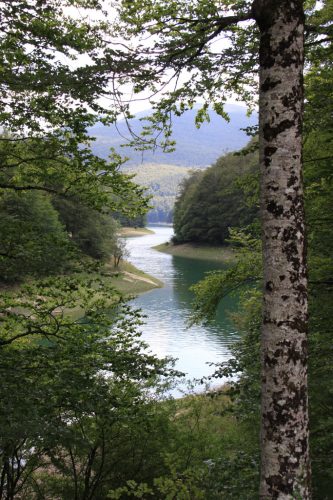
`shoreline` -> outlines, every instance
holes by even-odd
[[[105,263],[104,268],[104,272],[95,274],[95,278],[101,278],[105,284],[111,284],[115,291],[123,295],[125,300],[129,300],[137,296],[157,288],[160,288],[164,286],[163,282],[143,272],[127,261],[123,261],[119,264],[119,268],[114,268],[113,265]],[[77,320],[83,317],[85,313],[83,307],[77,303],[75,307],[67,310],[67,315],[73,320]],[[85,273],[81,273],[81,277],[85,277]],[[89,276],[90,278],[94,278],[94,274]],[[112,305],[112,299],[110,303]]]
[[[156,288],[162,288],[165,284],[158,279],[135,267],[134,265],[127,261],[122,261],[118,269],[111,267],[109,269],[110,275],[106,278],[111,280],[111,283],[118,292],[130,295],[138,295],[147,292]]]
[[[112,283],[116,290],[122,293],[133,295],[138,295],[147,292],[156,288],[161,288],[165,285],[162,281],[146,273],[135,266],[131,263],[123,259],[116,270],[111,264],[106,264],[105,267],[110,269],[110,278],[115,278]],[[120,231],[120,236],[124,238],[141,237],[146,235],[155,234],[153,230],[143,227],[133,228],[135,227],[122,227]]]
[[[124,238],[129,238],[133,237],[146,236],[144,235],[154,234],[154,231],[145,227],[141,227],[136,228],[134,227],[122,227],[120,230],[119,235]]]
[[[235,261],[236,256],[235,251],[232,247],[203,245],[191,243],[186,243],[177,245],[173,245],[172,243],[168,242],[152,247],[155,250],[164,253],[179,257],[200,260],[207,260],[220,263],[231,263]]]

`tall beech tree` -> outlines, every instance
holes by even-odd
[[[304,2],[283,0],[221,1],[194,0],[178,4],[173,1],[122,1],[119,31],[125,37],[138,36],[137,50],[132,53],[134,70],[132,74],[136,92],[149,88],[156,113],[149,118],[151,126],[162,122],[167,140],[172,126],[169,122],[170,111],[180,114],[192,106],[196,98],[206,99],[197,116],[198,125],[208,117],[209,104],[225,118],[223,104],[234,91],[251,106],[259,93],[259,138],[261,181],[261,214],[263,249],[264,289],[261,356],[262,370],[261,471],[260,498],[310,498],[310,469],[308,437],[307,366],[307,282],[302,180],[302,120],[303,98],[304,34],[305,23]],[[311,45],[323,43],[330,30],[329,24],[313,27],[308,30]],[[310,14],[315,11],[316,2],[305,2]],[[171,91],[167,83],[176,80],[176,84]],[[159,90],[161,99],[154,97]]]
[[[261,179],[261,208],[264,274],[264,293],[261,355],[262,359],[262,404],[261,445],[262,461],[260,497],[264,498],[276,496],[277,491],[280,498],[289,498],[297,493],[303,498],[309,498],[310,470],[308,437],[307,358],[307,282],[302,177],[302,137],[304,16],[302,2],[269,2],[259,1],[254,4],[254,13],[260,29],[260,53],[259,132]]]

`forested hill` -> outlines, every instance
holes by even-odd
[[[189,175],[192,170],[188,167],[183,167],[170,164],[154,164],[146,163],[138,166],[129,165],[122,168],[125,172],[137,174],[134,180],[140,185],[146,186],[152,198],[150,203],[153,208],[148,212],[147,219],[147,223],[171,223],[173,218],[173,210],[176,197],[181,181]]]
[[[217,244],[224,244],[229,235],[229,228],[246,226],[252,223],[258,214],[256,203],[250,207],[248,201],[256,196],[257,186],[256,182],[258,171],[258,152],[254,152],[238,156],[230,153],[219,158],[213,166],[203,171],[198,170],[182,181],[180,192],[175,203],[174,218],[174,226],[175,234],[174,239],[175,243],[191,242]]]
[[[124,121],[120,121],[117,127],[108,127],[98,124],[90,130],[92,136],[96,137],[93,147],[94,152],[100,156],[107,158],[111,146],[129,158],[128,164],[136,165],[144,163],[165,164],[193,167],[205,167],[212,164],[224,153],[237,150],[245,146],[248,141],[246,133],[241,129],[257,123],[257,115],[253,114],[250,118],[246,116],[246,109],[240,105],[228,104],[226,110],[231,118],[229,124],[213,111],[209,112],[211,122],[203,124],[198,130],[195,125],[195,118],[198,108],[188,111],[182,117],[173,117],[173,137],[176,142],[176,151],[172,153],[163,153],[162,150],[140,152],[126,147],[121,147],[130,136],[127,126]],[[131,128],[138,134],[142,126],[141,118],[148,115],[148,111],[139,113],[131,122]]]
[[[224,120],[213,111],[209,112],[210,122],[206,122],[198,129],[195,124],[195,117],[199,108],[197,107],[181,116],[173,118],[173,137],[176,142],[176,150],[172,153],[163,153],[162,150],[140,152],[128,147],[122,147],[131,136],[125,121],[120,121],[117,127],[107,127],[101,124],[94,126],[91,130],[91,135],[97,138],[93,146],[94,153],[107,159],[111,146],[129,159],[123,168],[127,172],[137,174],[136,180],[139,184],[147,187],[149,192],[152,196],[152,204],[153,208],[148,215],[148,222],[171,222],[174,203],[178,190],[179,183],[187,176],[191,169],[205,168],[212,164],[224,153],[241,149],[248,141],[248,137],[242,128],[254,125],[257,121],[256,112],[250,117],[246,117],[246,109],[240,105],[229,104],[225,107],[230,117],[230,123]],[[143,123],[139,120],[150,112],[140,112],[131,122],[131,129],[139,134]]]

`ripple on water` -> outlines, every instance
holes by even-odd
[[[219,309],[216,321],[209,325],[196,325],[188,328],[187,323],[191,313],[192,296],[188,289],[193,284],[203,277],[206,272],[216,268],[216,263],[190,259],[179,258],[153,250],[151,247],[158,245],[170,239],[173,233],[172,228],[166,227],[150,227],[155,233],[127,240],[127,246],[130,252],[129,260],[137,267],[164,282],[164,287],[150,291],[136,298],[132,303],[135,307],[139,307],[146,316],[145,323],[141,328],[143,340],[148,343],[152,351],[159,356],[171,356],[178,359],[176,368],[186,373],[189,378],[199,378],[211,374],[214,369],[206,363],[213,363],[224,362],[231,357],[230,348],[239,336],[226,311],[236,309],[236,298],[229,298],[224,300]]]

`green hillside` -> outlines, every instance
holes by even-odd
[[[136,174],[135,180],[139,184],[147,187],[148,191],[153,196],[151,203],[154,208],[148,213],[148,222],[172,222],[172,213],[180,182],[193,170],[189,167],[184,167],[167,164],[144,163],[136,166],[128,165],[122,169],[127,172]]]
[[[181,183],[174,209],[174,228],[175,232],[174,241],[178,243],[192,242],[217,245],[224,244],[229,236],[229,227],[244,227],[252,223],[259,213],[257,205],[250,207],[248,198],[254,196],[257,191],[258,163],[258,151],[238,156],[231,153],[221,157],[214,165],[204,170],[195,171]]]
[[[111,147],[124,156],[129,157],[123,170],[137,173],[137,181],[140,185],[147,186],[149,191],[153,195],[152,202],[154,208],[148,215],[148,222],[171,222],[173,208],[179,184],[190,170],[207,168],[225,153],[238,150],[245,146],[248,141],[248,137],[243,129],[257,124],[257,117],[256,113],[249,118],[246,114],[246,110],[243,106],[228,104],[226,108],[230,118],[230,122],[225,121],[213,111],[209,111],[209,120],[198,129],[195,124],[195,118],[199,107],[197,106],[180,116],[172,116],[173,126],[172,137],[176,142],[175,152],[165,154],[161,148],[152,151],[137,151],[133,148],[126,147],[127,142],[131,140],[131,135],[125,121],[120,121],[116,126],[105,126],[100,123],[91,128],[90,133],[96,138],[91,147],[95,154],[107,159]],[[130,122],[131,129],[134,133],[139,135],[144,123],[143,118],[151,112],[148,110],[137,114]]]
[[[248,137],[243,129],[256,124],[258,120],[256,112],[250,117],[246,116],[246,107],[228,103],[225,108],[229,115],[230,123],[224,120],[212,110],[209,111],[209,121],[203,123],[199,129],[195,124],[195,119],[199,106],[186,112],[181,116],[172,116],[172,137],[176,142],[175,152],[165,154],[161,148],[148,151],[137,151],[133,148],[126,147],[127,143],[132,140],[127,124],[123,119],[116,125],[105,126],[99,123],[90,129],[91,136],[97,138],[92,145],[94,153],[106,159],[110,153],[110,147],[114,148],[124,156],[128,157],[128,163],[133,166],[138,165],[142,162],[152,164],[168,164],[191,167],[207,167],[216,161],[219,157],[227,152],[238,150],[245,146],[248,141]],[[148,110],[139,113],[130,122],[131,131],[139,135],[145,122],[141,120],[152,112]]]

